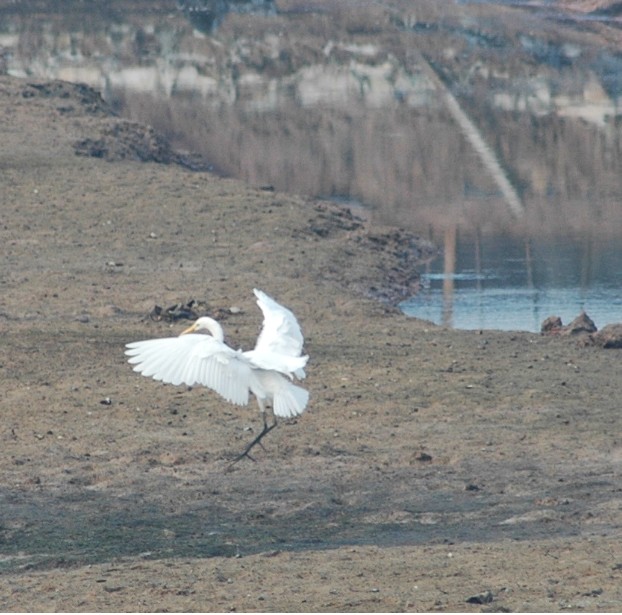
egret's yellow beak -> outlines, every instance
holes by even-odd
[[[182,335],[195,332],[197,329],[197,323],[195,322],[189,327],[180,333],[180,335]]]

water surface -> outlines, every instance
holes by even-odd
[[[442,325],[463,329],[486,329],[539,331],[543,320],[551,315],[560,316],[566,325],[584,309],[599,329],[612,322],[622,322],[622,247],[616,240],[604,241],[591,237],[534,237],[523,239],[506,235],[484,236],[453,236],[449,233],[451,244],[445,244],[445,254],[428,264],[422,275],[422,289],[417,295],[400,304],[405,313]]]

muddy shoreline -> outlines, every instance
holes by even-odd
[[[0,77],[0,115],[3,210],[0,238],[4,253],[0,302],[2,406],[0,605],[4,611],[198,610],[223,611],[619,610],[621,602],[622,547],[619,351],[577,344],[574,339],[521,333],[451,331],[403,316],[392,304],[418,282],[414,265],[431,247],[396,229],[372,228],[338,205],[246,186],[236,181],[149,160],[145,152],[167,149],[148,129],[108,115],[90,94],[65,84],[32,87],[23,81]],[[165,387],[132,373],[122,348],[127,341],[176,334],[184,323],[150,320],[152,307],[199,300],[221,318],[230,344],[246,348],[253,344],[260,321],[251,288],[260,287],[293,309],[303,325],[309,356],[310,411],[271,433],[256,463],[239,464],[227,475],[223,470],[261,423],[255,408],[233,408],[205,390]],[[107,134],[122,156],[77,156],[76,143],[104,143]]]

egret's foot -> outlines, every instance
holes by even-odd
[[[259,444],[263,447],[261,440],[271,431],[277,426],[277,422],[276,417],[272,425],[268,425],[264,417],[264,425],[262,430],[249,444],[242,453],[237,456],[227,467],[227,471],[230,469],[242,459],[246,457],[247,458],[256,463],[256,459],[250,455],[250,451],[258,444]]]

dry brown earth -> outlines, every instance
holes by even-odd
[[[409,292],[419,243],[403,232],[368,228],[335,206],[261,190],[173,164],[133,161],[167,149],[147,129],[120,124],[90,92],[64,85],[34,86],[5,77],[0,78],[1,269],[0,274],[0,389],[2,454],[0,458],[0,611],[182,611],[619,610],[622,606],[622,473],[620,351],[578,345],[574,339],[519,333],[449,331],[406,317],[372,297]],[[145,319],[152,307],[198,299],[223,316],[231,345],[249,347],[261,322],[251,291],[256,285],[293,309],[303,325],[309,354],[310,411],[269,435],[256,463],[244,462],[225,474],[227,463],[260,426],[256,408],[236,409],[205,390],[167,387],[133,374],[122,353],[125,341],[177,334],[184,324]],[[110,160],[85,156],[85,141],[116,148]]]

